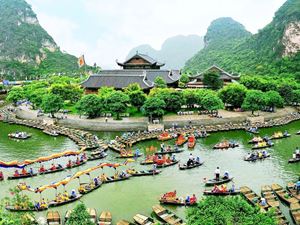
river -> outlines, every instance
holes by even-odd
[[[275,131],[289,130],[293,137],[274,141],[275,145],[269,150],[271,158],[258,162],[253,163],[243,161],[243,157],[250,151],[252,145],[246,144],[252,135],[243,131],[234,131],[213,133],[207,139],[198,139],[194,150],[187,150],[187,145],[183,147],[185,151],[176,155],[184,164],[191,152],[195,156],[200,156],[205,162],[203,166],[188,171],[179,171],[178,166],[165,168],[160,175],[152,177],[137,177],[121,182],[106,184],[97,190],[84,196],[81,200],[89,207],[96,208],[98,214],[105,209],[112,212],[114,223],[121,219],[131,220],[134,215],[138,213],[150,215],[152,206],[158,203],[159,196],[166,192],[177,190],[178,195],[184,196],[195,193],[199,199],[204,188],[203,179],[213,177],[215,169],[218,165],[223,173],[226,169],[233,176],[236,187],[247,185],[259,194],[262,185],[277,183],[284,186],[290,181],[295,180],[300,174],[300,164],[288,164],[287,162],[296,147],[300,145],[300,136],[294,135],[300,127],[300,120],[285,126],[265,129],[260,129],[260,135],[271,134]],[[42,156],[47,156],[56,152],[79,149],[75,143],[63,136],[53,137],[47,135],[36,129],[15,125],[0,123],[0,160],[6,161],[32,159]],[[81,167],[54,174],[39,176],[23,180],[33,188],[61,180],[67,176],[98,164],[100,161],[92,161]],[[212,150],[213,145],[225,139],[235,140],[241,145],[237,148],[226,150]],[[8,139],[7,134],[18,130],[32,133],[32,138],[22,141]],[[16,186],[22,180],[12,181],[5,180],[1,182],[0,197],[9,196],[9,188]],[[142,142],[133,147],[143,151],[152,144],[159,149],[160,142],[154,140]],[[107,140],[112,139],[121,133],[103,132],[97,132],[98,136]],[[124,162],[124,160],[116,159],[117,154],[109,150],[108,157],[101,162]],[[105,168],[91,173],[92,178],[104,172],[108,174],[113,174],[115,169]],[[183,218],[185,207],[167,207]],[[76,203],[56,208],[63,217],[66,210],[73,208]],[[66,190],[78,189],[79,180],[74,180],[66,186]],[[142,157],[136,161],[126,166],[132,166],[138,169],[145,169],[152,166],[139,166]],[[41,195],[49,200],[54,198],[55,190],[47,190]],[[14,169],[2,169],[6,175],[13,173]],[[35,200],[39,199],[39,194],[27,193]],[[285,206],[281,207],[290,221],[288,210]],[[83,176],[79,181],[84,182],[89,180],[89,176]],[[56,161],[65,164],[67,159],[62,158]],[[35,164],[34,170],[39,167]],[[174,140],[167,142],[173,144]],[[62,187],[57,191],[63,191]],[[37,216],[46,215],[41,213]],[[123,167],[118,170],[126,169]]]

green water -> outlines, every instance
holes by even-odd
[[[121,182],[106,184],[97,190],[85,196],[81,200],[89,207],[97,209],[98,213],[103,210],[110,210],[113,215],[113,222],[123,219],[131,220],[136,213],[150,215],[152,206],[158,203],[159,195],[176,189],[178,194],[184,196],[195,193],[199,198],[204,189],[203,178],[212,178],[216,166],[220,166],[222,171],[227,170],[234,176],[234,180],[237,187],[244,185],[248,186],[260,194],[260,187],[267,184],[278,183],[285,186],[288,182],[296,179],[300,172],[300,164],[288,164],[287,162],[295,148],[300,145],[300,136],[294,135],[300,128],[300,121],[281,127],[261,130],[261,135],[271,135],[274,131],[287,130],[291,133],[292,137],[275,141],[275,146],[269,150],[272,157],[261,162],[251,163],[243,161],[243,156],[247,154],[251,147],[247,142],[253,136],[243,131],[238,131],[214,133],[206,139],[198,139],[194,151],[187,150],[187,146],[182,147],[186,150],[176,156],[183,162],[187,161],[190,151],[196,156],[200,156],[205,162],[203,166],[192,170],[180,171],[177,166],[165,168],[160,175],[152,177],[137,177]],[[4,161],[30,159],[70,149],[77,149],[76,145],[66,137],[50,137],[38,130],[25,127],[0,123],[0,160]],[[100,161],[92,161],[81,167],[55,174],[34,177],[24,180],[28,185],[35,187],[60,180],[78,171],[97,165]],[[240,147],[228,150],[212,150],[212,146],[225,139],[232,139],[240,143]],[[32,133],[32,138],[18,142],[7,138],[7,134],[19,130]],[[9,196],[8,189],[18,184],[20,181],[1,181],[0,197]],[[133,147],[143,150],[152,145],[159,147],[160,142],[154,140],[140,143]],[[109,156],[100,162],[124,162],[124,160],[116,159],[116,153],[108,150]],[[114,169],[106,168],[105,169],[92,172],[91,177],[96,176],[103,172],[113,175]],[[121,133],[102,133],[95,133],[100,137],[108,140]],[[55,190],[48,190],[43,193],[43,198],[54,199]],[[184,207],[169,207],[178,215],[184,217]],[[57,208],[63,216],[65,211],[74,207],[76,203]],[[73,188],[77,189],[79,181],[75,180],[65,187],[69,191]],[[142,169],[151,168],[151,166],[139,166],[142,157],[136,162],[129,165]],[[6,175],[13,173],[13,169],[3,169]],[[89,176],[83,176],[79,182],[89,181]],[[40,195],[29,193],[32,198],[38,200]],[[64,164],[67,160],[62,158],[57,161]],[[283,211],[289,216],[287,208],[282,206]],[[173,144],[174,140],[167,143]],[[127,168],[123,166],[120,170]],[[60,192],[64,188],[59,188]],[[46,215],[42,213],[38,215]]]

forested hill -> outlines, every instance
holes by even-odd
[[[137,51],[148,55],[157,60],[166,64],[164,68],[171,69],[181,69],[184,65],[187,60],[196,54],[199,50],[203,48],[204,44],[203,41],[203,37],[196,35],[190,35],[186,36],[182,35],[176,35],[178,36],[171,37],[165,40],[160,50],[157,50],[146,44],[138,46],[132,49],[129,53],[127,57],[128,58],[134,55]]]
[[[214,21],[208,29],[205,39],[205,48],[185,63],[185,70],[189,70],[193,72],[201,71],[214,64],[215,64],[229,71],[235,72],[239,72],[243,74],[259,74],[266,75],[293,74],[300,70],[300,56],[299,52],[300,48],[300,0],[287,0],[283,6],[276,12],[272,22],[265,27],[256,34],[249,36],[242,27],[237,25],[237,23],[227,23],[227,26],[221,26],[231,19],[223,18]],[[240,32],[235,32],[239,28]]]
[[[53,39],[40,25],[36,15],[31,8],[31,7],[25,0],[0,0],[0,79],[27,79],[32,79],[39,76],[55,73],[71,73],[74,71],[78,70],[77,61],[77,57],[64,53],[62,53]]]

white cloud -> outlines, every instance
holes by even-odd
[[[242,23],[249,30],[253,33],[262,28],[271,21],[275,11],[286,1],[284,0],[209,0],[150,0],[113,0],[109,1],[99,0],[94,0],[76,1],[76,9],[73,1],[67,0],[61,0],[57,4],[47,8],[43,7],[49,5],[52,0],[29,0],[37,14],[42,25],[63,49],[75,55],[79,55],[85,53],[87,61],[91,63],[95,62],[104,68],[108,68],[115,67],[115,59],[123,60],[131,49],[138,45],[147,43],[158,49],[166,38],[180,34],[186,35],[193,34],[204,35],[211,21],[219,17],[229,16]],[[57,16],[55,7],[60,7],[60,2],[69,6],[64,15]],[[90,39],[82,38],[81,30],[87,23],[90,28],[85,30]],[[80,10],[78,13],[78,3]],[[77,17],[81,17],[79,21]]]

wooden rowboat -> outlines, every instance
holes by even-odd
[[[272,144],[261,145],[263,146],[256,145],[251,148],[253,149],[259,149],[268,148],[274,146],[274,143],[270,143]]]
[[[162,151],[164,152],[160,151],[155,153],[156,155],[160,155],[171,154],[180,153],[184,151],[182,150],[177,149],[179,150],[173,150],[173,149],[169,151],[168,150]]]
[[[192,169],[193,168],[198,167],[204,164],[204,162],[199,162],[201,163],[195,162],[193,165],[187,166],[187,164],[181,164],[183,165],[179,164],[179,169],[182,170]]]
[[[295,163],[300,162],[300,158],[292,158],[288,160],[288,163]]]
[[[27,134],[24,136],[20,136],[15,133],[8,134],[8,137],[11,138],[23,140],[30,138],[32,135],[31,134]]]
[[[169,163],[165,162],[164,164],[157,165],[157,168],[162,168],[171,166],[176,164],[180,161],[175,160],[177,161],[172,161]]]
[[[196,138],[194,136],[190,136],[188,139],[188,148],[194,148],[196,144]]]
[[[241,193],[239,189],[235,190],[234,192],[230,191],[222,192],[212,192],[211,190],[207,190],[203,191],[203,194],[206,195],[223,196],[232,195],[239,195]]]
[[[161,134],[156,138],[160,141],[165,141],[169,140],[173,138],[170,134],[166,133],[163,133]]]
[[[261,211],[265,211],[270,207],[267,203],[266,205],[261,205],[259,202],[260,197],[248,187],[246,186],[244,186],[240,188],[240,190],[241,192],[248,202],[254,206],[258,206],[259,207]]]
[[[270,157],[270,154],[265,154],[267,155],[262,155],[262,157],[260,157],[256,156],[255,158],[251,157],[252,158],[247,158],[247,156],[244,157],[244,161],[253,162],[258,160],[262,160],[267,158]]]
[[[145,216],[140,214],[136,214],[133,218],[133,219],[135,222],[136,223],[139,225],[154,225],[154,220],[150,217]]]
[[[118,225],[134,225],[134,224],[126,220],[121,220],[116,223]]]
[[[47,224],[50,225],[59,225],[63,224],[61,222],[61,217],[58,211],[48,211],[47,214],[46,218],[47,220]]]
[[[90,161],[102,159],[106,157],[107,157],[108,154],[103,152],[103,153],[96,154],[92,154],[88,157],[88,161]]]
[[[96,187],[93,182],[92,184],[90,183],[80,183],[80,186],[78,189],[79,193],[83,195],[84,194],[90,193],[91,192],[99,188],[100,186],[101,188],[102,182],[99,182],[99,183]],[[80,188],[82,185],[83,187],[84,188]]]
[[[21,179],[28,178],[32,177],[37,176],[37,173],[28,173],[26,174],[22,175],[24,174],[20,174],[17,176],[12,175],[14,176],[8,176],[7,179],[10,180]]]
[[[294,198],[296,197],[291,196],[291,194],[287,192],[287,191],[283,189],[283,187],[278,184],[272,184],[271,189],[275,192],[279,199],[280,199],[284,202],[289,205],[293,203],[298,203],[298,199]]]
[[[158,201],[162,204],[170,205],[183,206],[192,206],[197,204],[197,202],[189,203],[191,202],[187,203],[186,203],[183,197],[176,197],[178,198],[170,199],[166,199],[162,198]]]
[[[288,223],[287,219],[286,218],[283,214],[280,208],[279,207],[280,203],[278,199],[274,193],[271,187],[272,186],[266,185],[261,187],[261,195],[266,199],[267,203],[270,207],[274,209],[275,215],[276,221],[277,219],[278,224],[283,225],[287,225]]]
[[[287,189],[290,194],[294,197],[300,201],[300,194],[297,195],[297,191],[294,187],[295,184],[291,182],[287,184]]]
[[[145,165],[154,164],[154,163],[153,159],[148,159],[150,160],[145,160],[140,163],[140,165]]]
[[[73,168],[78,167],[86,163],[88,161],[86,160],[82,161],[81,160],[79,164],[75,163],[77,162],[71,162],[73,163],[69,166],[68,164],[66,167],[68,169],[69,169]]]
[[[175,142],[175,143],[177,146],[181,146],[187,142],[189,140],[187,138],[182,135],[180,135]]]
[[[222,143],[218,143],[220,144],[216,144],[213,148],[214,149],[226,149],[239,147],[239,144],[237,143],[228,143],[228,145],[224,146],[223,147]]]
[[[298,203],[292,203],[290,206],[290,213],[292,218],[296,225],[300,225],[300,204]]]
[[[5,209],[9,211],[16,212],[31,212],[44,211],[48,209],[48,207],[43,207],[37,208],[31,207],[33,208],[16,208],[13,206],[8,206],[10,205],[6,206],[5,205]]]
[[[291,134],[285,134],[287,135],[277,136],[273,135],[269,138],[272,139],[280,139],[287,138],[291,136]]]
[[[140,157],[144,154],[140,153],[138,155],[131,153],[129,154],[122,154],[124,155],[121,154],[115,158],[133,158]]]
[[[132,175],[128,175],[125,177],[121,177],[123,178],[118,177],[120,178],[115,178],[114,176],[108,177],[107,180],[101,181],[104,183],[109,183],[121,181],[129,179],[131,176]]]
[[[56,169],[54,170],[48,169],[43,172],[38,171],[40,172],[38,173],[42,175],[45,174],[49,174],[59,172],[64,170],[67,168],[61,167],[56,167]]]
[[[184,221],[180,218],[170,211],[166,209],[160,205],[156,205],[152,207],[152,208],[154,212],[159,218],[165,222],[170,225],[185,225]]]
[[[137,171],[133,170],[135,171],[126,170],[128,171],[126,172],[132,176],[148,176],[157,175],[161,173],[161,171],[159,170],[154,170],[156,171],[152,170]]]
[[[98,224],[99,225],[111,225],[112,223],[112,216],[111,212],[107,211],[103,211],[103,213],[102,211],[99,217]]]
[[[208,186],[218,185],[222,184],[227,183],[233,180],[234,177],[230,177],[228,178],[224,178],[226,179],[222,178],[218,179],[220,180],[216,180],[214,177],[214,179],[210,179],[205,182],[205,185]]]
[[[49,205],[49,207],[55,207],[65,205],[73,202],[81,198],[83,196],[80,194],[76,194],[78,195],[74,198],[69,198],[69,200],[61,202],[56,202],[55,200],[50,202]]]

